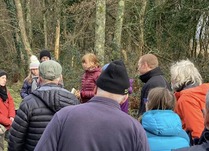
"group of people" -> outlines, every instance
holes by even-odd
[[[40,61],[34,56],[31,57],[31,62],[29,66],[30,72],[24,83],[20,93],[23,100],[15,116],[14,102],[6,86],[7,73],[0,69],[0,145],[3,151],[3,143],[4,137],[9,131],[8,144],[8,151],[20,151],[24,150],[33,151],[65,151],[69,150],[78,151],[82,150],[89,151],[105,151],[110,150],[119,151],[125,151],[129,150],[134,151],[179,151],[196,150],[200,151],[209,149],[209,83],[202,84],[202,78],[199,72],[192,62],[188,60],[182,60],[173,64],[170,69],[171,77],[171,85],[165,78],[159,66],[158,59],[154,54],[145,54],[139,58],[138,65],[139,78],[144,84],[141,90],[141,94],[139,110],[139,121],[128,114],[128,97],[132,92],[133,79],[129,78],[125,65],[122,60],[115,60],[101,67],[97,58],[93,53],[85,54],[82,58],[82,65],[84,72],[81,78],[81,87],[73,93],[63,88],[62,69],[61,65],[57,62],[51,59],[49,51],[45,50],[40,53]]]
[[[198,70],[193,63],[189,60],[181,60],[176,62],[171,65],[170,69],[171,81],[171,85],[168,83],[159,67],[158,60],[156,56],[152,54],[146,54],[141,56],[138,63],[139,78],[144,84],[141,90],[141,97],[139,111],[139,118],[147,134],[149,144],[152,151],[163,150],[168,150],[192,146],[191,148],[178,149],[181,150],[195,150],[202,151],[208,149],[209,151],[209,135],[208,131],[209,123],[209,114],[207,104],[208,98],[205,96],[209,95],[209,83],[203,83],[202,77]],[[163,144],[159,145],[162,140],[163,140]]]

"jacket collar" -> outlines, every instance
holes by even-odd
[[[142,75],[139,76],[141,77],[139,77],[142,82],[145,83],[152,77],[155,76],[159,75],[163,75],[163,74],[160,68],[158,67],[154,68],[154,69],[149,71],[146,73]]]
[[[94,96],[93,98],[88,101],[88,103],[92,102],[106,105],[116,108],[120,109],[121,110],[119,103],[112,99],[104,97],[98,96]]]

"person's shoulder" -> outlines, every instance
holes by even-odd
[[[79,104],[77,105],[72,105],[64,107],[57,112],[57,116],[61,118],[67,118],[67,117],[69,118],[73,116],[73,117],[78,116],[80,115],[78,114],[84,114],[81,112],[85,110],[85,108],[81,107],[85,104]]]
[[[30,94],[26,96],[21,103],[22,104],[31,104],[36,103],[37,98],[32,94]]]
[[[129,125],[136,125],[134,127],[138,128],[142,128],[142,126],[140,122],[138,120],[131,116],[126,113],[122,112],[121,114],[125,115],[123,116],[124,120],[129,121],[129,123],[128,121]]]
[[[156,82],[163,82],[163,83],[167,82],[167,81],[163,75],[154,75],[156,76],[152,76],[149,80],[151,82],[155,81]]]

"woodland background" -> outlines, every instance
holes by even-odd
[[[138,108],[139,92],[141,83],[138,79],[136,70],[139,57],[143,54],[148,53],[154,53],[159,57],[160,65],[168,80],[170,80],[169,73],[169,68],[172,63],[178,60],[187,58],[194,62],[200,71],[205,82],[209,81],[208,75],[209,71],[208,49],[209,43],[209,0],[1,0],[0,7],[0,67],[9,73],[9,77],[8,84],[14,93],[15,99],[19,99],[19,92],[24,79],[28,73],[28,59],[31,54],[38,56],[41,49],[48,49],[53,54],[53,58],[62,64],[65,88],[71,90],[72,87],[79,88],[80,84],[80,77],[83,72],[81,65],[81,57],[88,52],[93,52],[98,55],[102,65],[114,59],[122,59],[125,63],[130,77],[135,79],[134,86],[134,92],[131,96],[131,109]]]

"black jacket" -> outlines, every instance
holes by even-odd
[[[20,104],[20,108],[18,109],[17,114],[10,130],[10,133],[8,145],[8,151],[33,151],[43,132],[55,113],[60,110],[60,109],[69,105],[74,105],[79,103],[78,99],[71,93],[68,91],[56,85],[52,84],[47,84],[49,85],[45,85],[34,91],[31,94],[24,98],[24,101]]]
[[[141,91],[141,97],[140,101],[139,112],[138,111],[139,116],[143,114],[146,110],[145,109],[145,103],[147,100],[148,93],[150,89],[157,87],[165,87],[169,89],[170,90],[171,90],[170,85],[166,80],[164,77],[162,72],[159,67],[156,67],[156,68],[144,74],[139,77],[142,82],[145,83],[142,88]]]
[[[190,147],[178,149],[172,150],[173,151],[209,151],[209,141],[205,142],[203,144],[199,145],[195,145]]]
[[[203,131],[198,143],[198,145],[195,145],[191,147],[182,148],[174,150],[171,151],[209,151],[209,130],[205,128],[204,131]]]

